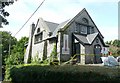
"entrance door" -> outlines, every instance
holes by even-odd
[[[94,62],[95,64],[102,63],[102,61],[100,57],[101,57],[101,46],[98,44],[94,46]]]
[[[75,53],[77,56],[76,55],[77,61],[79,64],[80,62],[80,44],[79,43],[75,43]]]

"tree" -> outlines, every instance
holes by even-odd
[[[106,41],[106,44],[111,45],[112,45],[113,41],[112,40],[110,41]]]
[[[0,50],[2,50],[2,64],[5,65],[4,63],[4,59],[10,54],[8,53],[11,53],[10,49],[13,49],[13,44],[14,46],[17,42],[17,39],[14,37],[12,37],[10,32],[4,31],[0,31],[0,35],[3,37],[0,37],[0,41],[1,39],[2,43],[0,43]]]
[[[4,25],[8,25],[9,23],[6,18],[6,17],[10,15],[6,10],[5,12],[5,8],[4,10],[5,6],[7,6],[12,5],[14,2],[14,0],[0,0],[0,27],[2,27],[2,22]]]
[[[24,61],[24,50],[25,50],[25,46],[24,46],[25,44],[28,41],[28,38],[27,37],[23,37],[18,41],[16,40],[16,43],[14,45],[13,44],[11,49],[11,54],[5,58],[3,60],[6,62],[4,63],[7,68],[7,65],[10,65],[11,66],[11,65],[18,65],[18,64],[23,64]],[[3,68],[3,79],[5,74],[5,71],[6,70],[5,67]],[[11,45],[13,41],[11,42]],[[13,39],[11,38],[11,40]],[[14,37],[13,37],[14,38]],[[16,39],[16,38],[15,38]],[[7,43],[6,44],[7,44]],[[8,45],[9,46],[9,45]]]
[[[114,40],[111,44],[111,40],[109,43],[110,46],[109,49],[111,51],[113,55],[119,56],[120,54],[120,40],[116,40],[118,39]],[[108,43],[108,42],[107,41],[107,43]]]
[[[113,42],[113,46],[120,47],[120,40],[114,40]]]
[[[25,50],[25,45],[28,41],[28,37],[22,37],[17,43],[17,44],[13,46],[12,53],[12,54],[17,52],[21,52],[19,53],[23,55]]]
[[[7,57],[5,61],[7,65],[14,65],[23,64],[24,62],[24,58],[25,48],[26,50],[25,45],[28,41],[28,37],[22,37],[16,44],[15,46],[14,44],[12,51],[11,50],[11,55]]]

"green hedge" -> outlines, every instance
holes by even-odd
[[[78,81],[87,81],[85,80],[90,81],[120,81],[120,68],[101,67],[91,66],[77,66],[73,65],[57,66],[46,66],[34,65],[30,65],[28,66],[14,66],[10,68],[10,67],[7,68],[5,80],[8,81],[12,81],[14,83],[25,83],[32,82],[36,83],[46,81],[69,81],[69,83],[71,82]]]

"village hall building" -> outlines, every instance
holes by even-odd
[[[76,16],[71,19],[65,21],[61,23],[60,24],[47,21],[41,18],[39,18],[36,24],[32,24],[30,28],[28,45],[26,49],[26,52],[24,58],[24,62],[27,63],[30,56],[31,58],[32,56],[33,60],[37,53],[38,55],[39,61],[47,58],[50,57],[51,53],[53,50],[54,46],[56,46],[57,50],[56,49],[57,55],[57,57],[60,62],[68,61],[72,57],[76,54],[81,55],[77,57],[79,63],[84,64],[93,63],[98,63],[100,62],[101,50],[104,46],[104,48],[109,47],[104,44],[104,38],[92,19],[86,9],[84,8],[83,10],[79,12]],[[86,55],[83,55],[84,54]],[[92,54],[94,55],[91,55]]]

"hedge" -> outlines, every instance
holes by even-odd
[[[69,81],[69,83],[76,81],[87,81],[85,80],[90,81],[120,81],[120,68],[118,67],[119,68],[113,67],[114,68],[108,67],[102,67],[98,66],[100,67],[94,66],[79,66],[73,65],[57,66],[49,66],[33,65],[29,65],[27,66],[17,66],[9,67],[7,68],[5,80],[8,81],[12,81],[12,83],[27,83],[31,82],[33,83],[53,81],[59,81],[63,82],[61,81],[67,81],[65,82]]]

